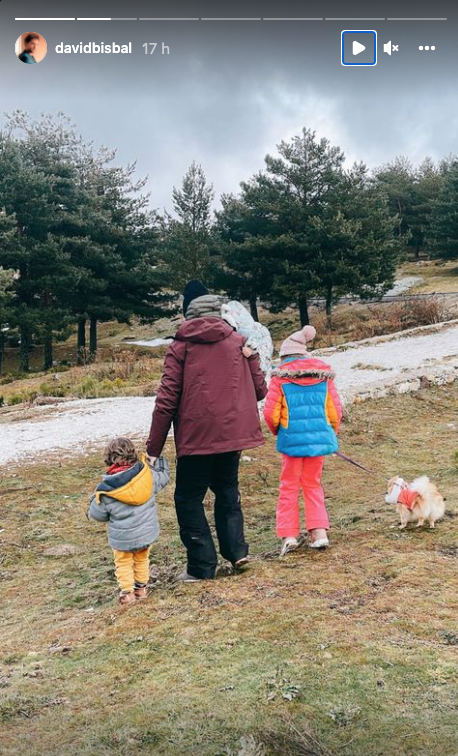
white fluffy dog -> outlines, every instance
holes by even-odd
[[[445,502],[443,497],[427,476],[421,476],[409,484],[403,478],[392,478],[388,483],[388,493],[386,497],[386,503],[395,504],[401,523],[399,528],[404,530],[409,522],[417,522],[417,527],[421,527],[428,521],[430,529],[435,527],[435,522],[444,516],[445,510]]]

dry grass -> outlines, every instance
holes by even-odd
[[[28,378],[17,379],[0,386],[0,393],[3,397],[5,405],[16,404],[21,400],[25,402],[34,400],[37,396],[77,398],[95,398],[120,395],[125,396],[143,394],[146,386],[151,392],[159,386],[165,349],[159,349],[154,351],[119,347],[102,357],[94,364],[46,374],[33,375]]]
[[[282,727],[274,729],[267,729],[263,734],[263,743],[267,744],[271,753],[283,756],[333,756],[331,752],[320,742],[309,726],[304,723],[299,729],[289,717],[283,717],[284,723]]]
[[[241,478],[247,534],[255,561],[243,574],[193,586],[177,586],[174,577],[184,557],[176,529],[171,486],[159,500],[163,535],[152,551],[153,589],[149,601],[126,611],[117,606],[112,563],[103,529],[85,522],[86,499],[100,470],[98,455],[53,468],[40,464],[2,473],[0,492],[1,557],[0,750],[5,756],[134,756],[141,754],[220,756],[243,753],[249,747],[269,756],[303,755],[308,732],[323,751],[348,756],[454,756],[458,751],[458,649],[456,645],[458,529],[456,510],[458,475],[451,458],[457,446],[458,385],[355,406],[342,434],[342,449],[376,471],[373,479],[336,459],[327,461],[325,478],[332,523],[332,548],[324,554],[302,550],[281,561],[277,560],[274,514],[279,465],[272,440],[242,465]],[[398,473],[409,478],[419,473],[430,474],[447,497],[450,514],[435,530],[397,531],[394,511],[384,503],[385,478]],[[63,544],[74,546],[57,556]]]
[[[430,325],[448,320],[457,315],[445,300],[438,297],[426,300],[409,300],[404,303],[396,302],[380,304],[369,304],[339,305],[334,308],[331,328],[328,322],[325,313],[317,308],[310,308],[310,319],[317,331],[317,338],[314,343],[314,348],[322,348],[398,332],[419,326]],[[300,328],[298,316],[294,310],[288,310],[278,315],[262,312],[261,321],[270,328],[277,350],[285,336]]]
[[[429,293],[440,292],[447,293],[458,292],[458,266],[456,261],[445,262],[441,260],[433,260],[431,261],[423,261],[418,263],[412,262],[404,264],[398,274],[398,279],[407,276],[417,276],[425,279],[413,288],[411,293]]]

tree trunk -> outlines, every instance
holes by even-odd
[[[30,327],[26,320],[26,322],[20,325],[20,371],[23,372],[28,373],[30,368],[30,354],[32,346],[32,335]],[[28,307],[31,305],[31,295],[26,291],[22,291],[19,297],[21,305]],[[19,268],[21,282],[25,282],[28,277],[27,265],[23,262]]]
[[[298,304],[300,317],[301,327],[303,327],[309,324],[308,302],[307,297],[304,295],[299,298]]]
[[[2,376],[5,345],[5,334],[1,329],[1,325],[0,327],[0,376],[1,374]]]
[[[29,327],[25,325],[22,325],[20,331],[20,371],[23,372],[28,373],[30,368],[31,334]]]
[[[49,321],[49,313],[47,319],[48,321],[45,328],[44,349],[44,370],[48,370],[52,368],[53,362],[53,333],[52,326]],[[51,296],[48,290],[45,293],[45,302],[46,308],[50,309],[51,303]]]
[[[85,357],[86,343],[86,318],[79,318],[78,322],[77,341],[77,364],[79,365],[84,364]]]
[[[328,286],[326,294],[326,313],[328,325],[330,329],[332,326],[332,302],[333,290],[332,286]]]
[[[251,314],[255,322],[259,322],[259,317],[257,303],[257,298],[256,294],[252,294],[249,299],[249,302]]]
[[[89,346],[90,353],[92,358],[95,358],[97,351],[97,319],[95,316],[91,316],[90,321]]]
[[[48,329],[45,335],[44,346],[44,370],[48,370],[52,368],[53,364],[53,342],[52,329]]]

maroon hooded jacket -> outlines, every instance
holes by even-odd
[[[192,319],[182,324],[166,354],[163,375],[156,402],[147,448],[149,456],[159,457],[173,421],[177,456],[216,454],[256,447],[264,444],[257,403],[267,395],[267,388],[258,357],[245,358],[241,351],[245,341],[227,322],[214,317]]]

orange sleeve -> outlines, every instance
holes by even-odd
[[[280,423],[281,415],[282,411],[283,395],[280,382],[275,376],[271,380],[264,407],[264,417],[271,431],[275,435],[277,435]]]
[[[328,384],[328,392],[326,402],[326,410],[329,421],[337,434],[339,430],[343,412],[341,402],[337,390],[333,381],[329,379]]]

